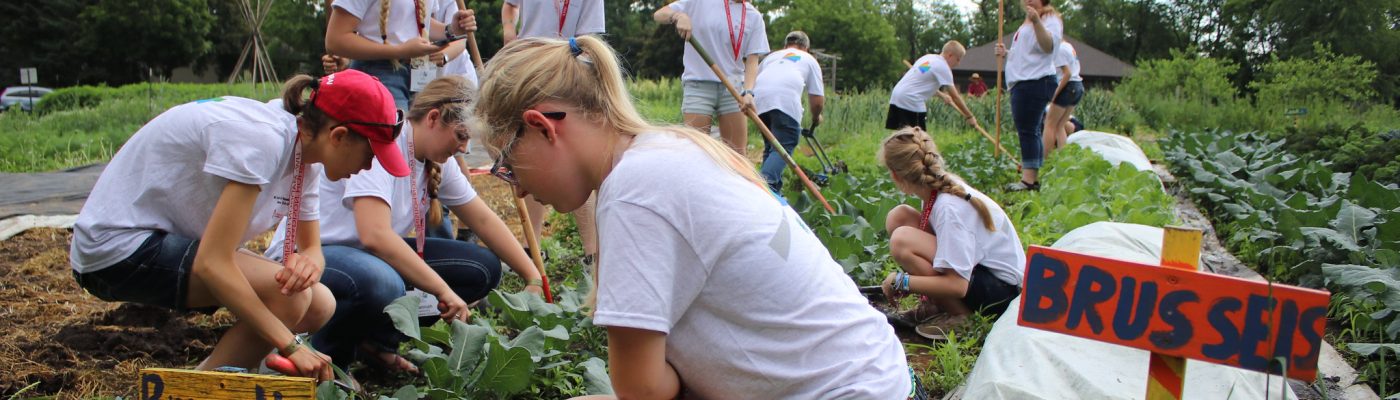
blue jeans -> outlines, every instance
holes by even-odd
[[[321,282],[330,289],[336,299],[336,309],[330,321],[311,337],[314,348],[332,357],[335,364],[344,367],[353,361],[358,344],[365,342],[382,351],[396,351],[398,343],[406,339],[393,326],[383,308],[394,300],[404,296],[408,285],[392,266],[375,255],[355,247],[332,245],[323,247],[326,266]],[[498,257],[488,250],[472,243],[431,237],[426,239],[424,250],[425,261],[449,286],[460,298],[469,303],[484,297],[499,284],[501,276],[501,263]],[[437,316],[419,319],[424,325],[436,322]],[[405,238],[410,247],[416,246],[415,239]]]
[[[1046,109],[1057,86],[1054,75],[1048,75],[1038,79],[1017,82],[1010,90],[1011,109],[1020,144],[1021,151],[1022,168],[1036,170],[1040,169],[1043,163],[1043,150],[1042,137],[1043,121]]]
[[[385,86],[394,98],[396,107],[401,110],[407,110],[414,94],[410,90],[411,71],[407,64],[402,64],[401,68],[397,69],[387,60],[353,60],[349,67],[375,77]]]
[[[760,121],[767,126],[789,155],[798,144],[801,133],[800,122],[777,109],[759,114]],[[765,146],[760,171],[774,193],[781,193],[782,175],[787,166],[786,162],[781,155],[774,152],[771,144],[765,140]]]

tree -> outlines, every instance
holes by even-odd
[[[52,0],[48,1],[10,1],[0,2],[0,14],[5,16],[0,22],[0,87],[19,84],[18,68],[36,68],[42,85],[54,87],[71,85],[81,82],[85,63],[94,62],[85,51],[73,44],[82,36],[71,27],[80,25],[77,17],[89,1],[83,0]]]
[[[119,84],[141,81],[146,75],[144,69],[149,68],[167,77],[175,68],[187,66],[210,50],[211,45],[207,37],[214,19],[205,0],[105,0],[83,10],[79,18],[82,22],[83,38],[80,43],[96,60],[87,67],[105,70],[106,83]]]
[[[841,79],[839,88],[865,89],[893,84],[902,69],[894,29],[882,16],[878,6],[866,0],[792,0],[788,13],[774,20],[769,29],[773,32],[805,31],[812,41],[812,47],[842,57],[838,64]]]

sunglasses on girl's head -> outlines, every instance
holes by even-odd
[[[524,130],[523,123],[512,139],[506,145],[502,147],[497,159],[491,170],[493,175],[503,180],[512,185],[518,185],[518,179],[513,172],[512,168],[508,161],[513,145],[523,134]],[[546,118],[557,121],[565,118],[567,112],[559,111],[553,112],[541,112]]]
[[[394,124],[390,124],[371,122],[347,120],[348,121],[343,121],[337,126],[344,125],[358,125],[379,128],[386,128],[391,129],[391,135],[390,140],[396,140],[401,133],[404,122],[404,112],[401,110],[396,110],[396,119]]]

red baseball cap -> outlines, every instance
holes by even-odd
[[[340,122],[356,133],[368,139],[373,153],[385,170],[395,177],[408,176],[410,170],[396,141],[403,124],[403,114],[396,108],[394,99],[385,86],[375,77],[354,69],[347,69],[321,78],[311,96],[311,103],[329,117]]]

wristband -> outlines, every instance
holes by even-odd
[[[543,280],[538,278],[534,278],[536,279],[529,279],[526,286],[542,286],[543,284]]]
[[[284,357],[289,357],[297,351],[304,343],[301,337],[294,334],[293,339],[290,343],[283,347],[278,349],[279,354]]]

